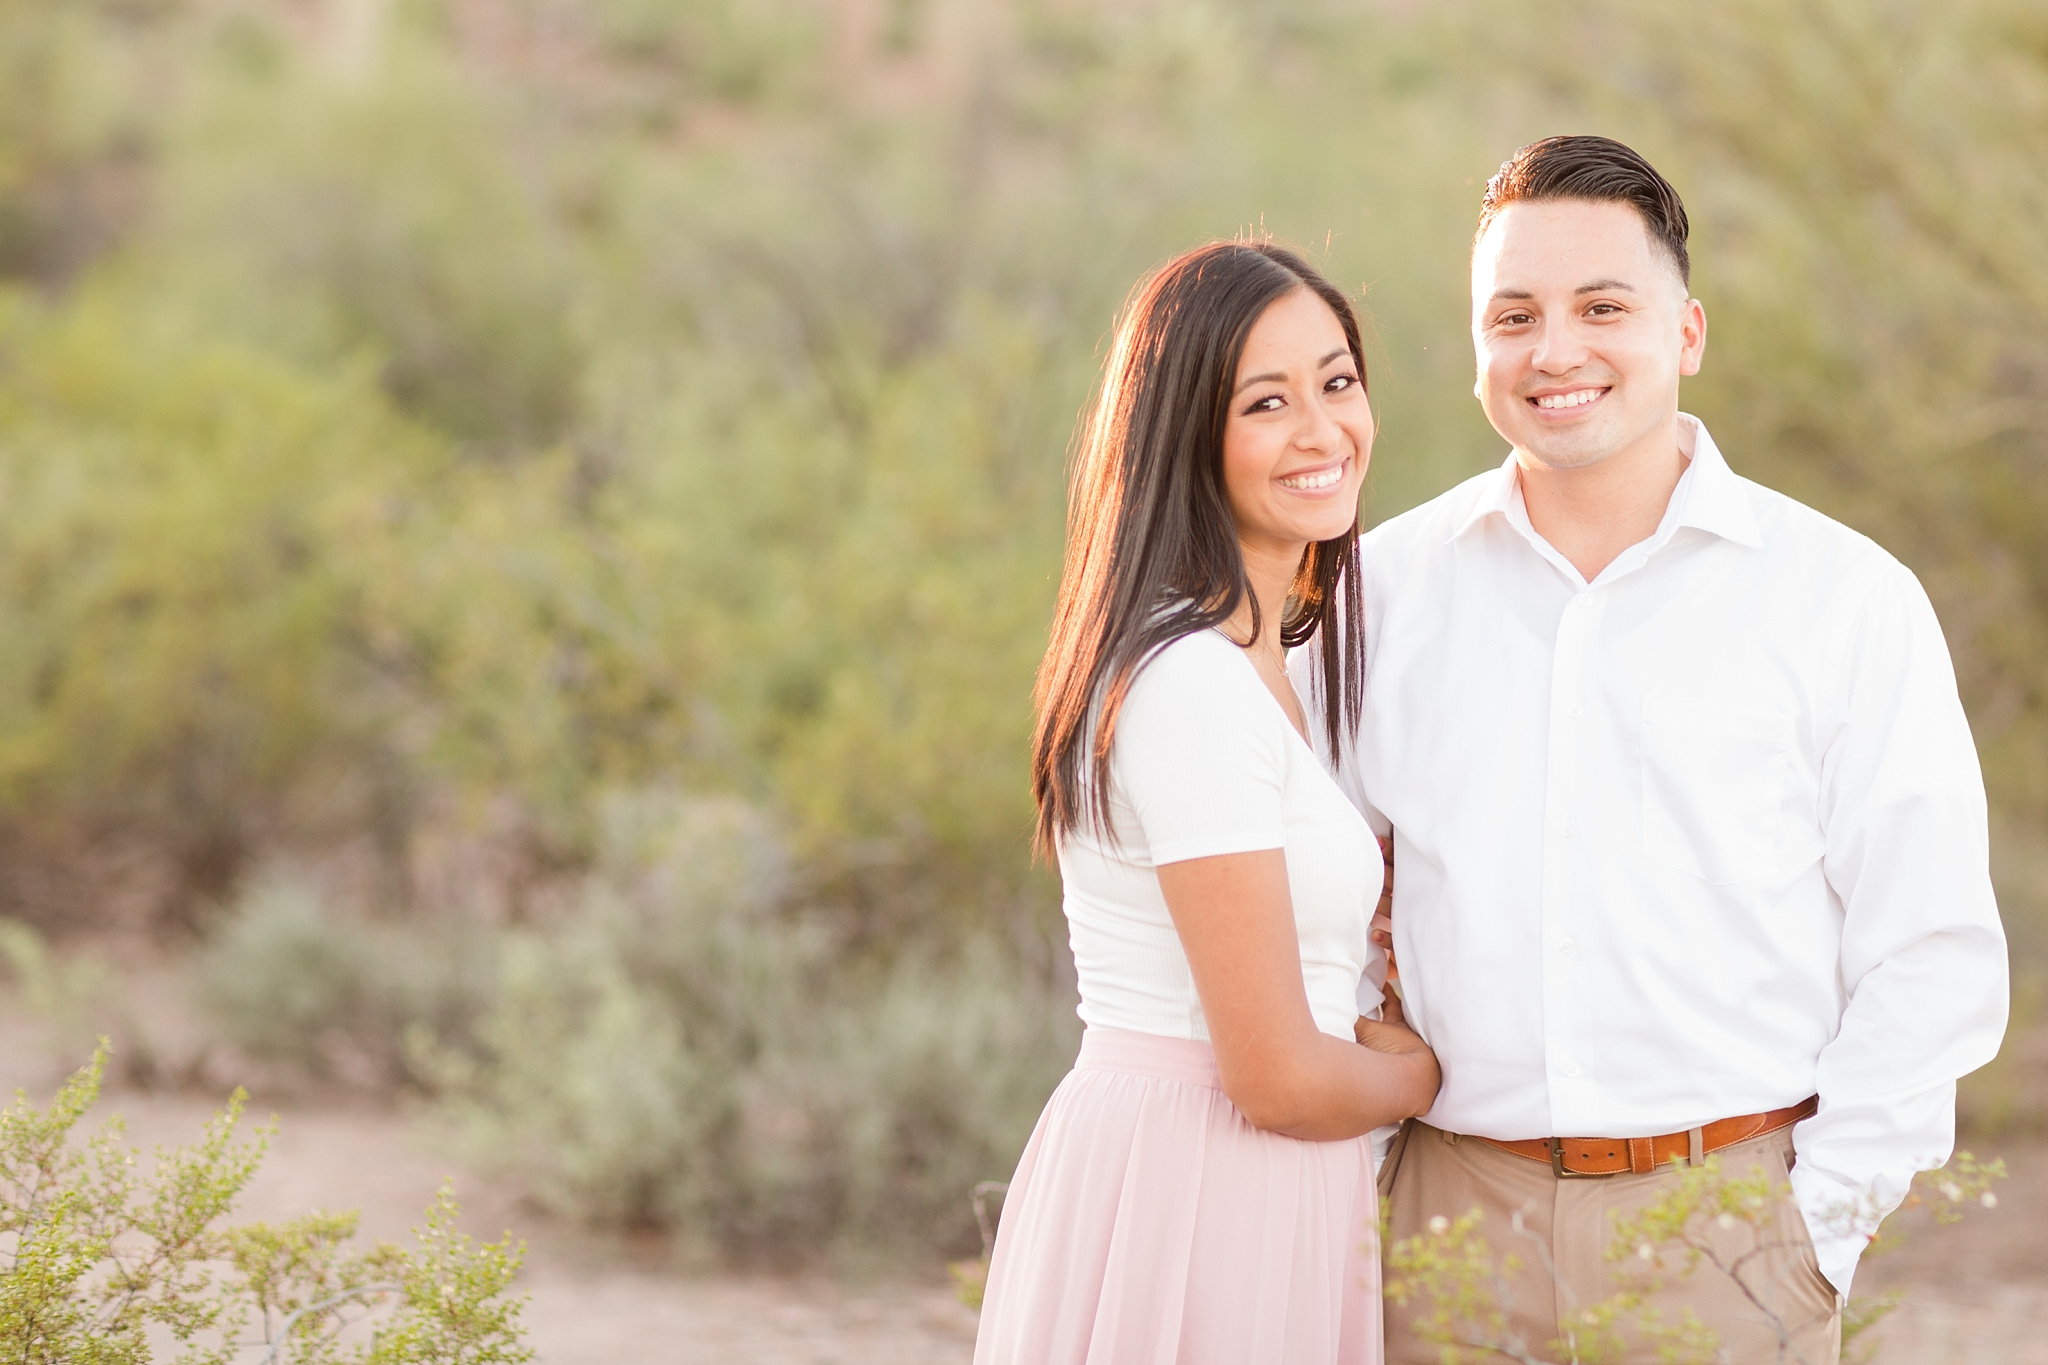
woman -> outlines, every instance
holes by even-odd
[[[1050,1100],[1013,1179],[989,1273],[976,1365],[1083,1362],[1378,1362],[1381,1349],[1371,1131],[1427,1109],[1440,1081],[1433,1054],[1398,1021],[1357,1017],[1379,990],[1368,925],[1384,874],[1375,839],[1314,754],[1285,650],[1314,636],[1313,683],[1327,699],[1329,752],[1359,716],[1364,668],[1356,593],[1357,502],[1374,435],[1357,323],[1344,297],[1295,254],[1268,244],[1225,243],[1180,255],[1138,288],[1120,320],[1100,395],[1077,448],[1067,558],[1050,645],[1039,675],[1034,764],[1039,848],[1059,857],[1086,1030],[1077,1064]]]

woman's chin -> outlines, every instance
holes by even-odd
[[[1326,515],[1306,520],[1304,539],[1313,542],[1334,540],[1350,532],[1357,523],[1356,499],[1353,497]]]

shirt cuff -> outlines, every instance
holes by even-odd
[[[1395,1123],[1373,1130],[1369,1135],[1372,1154],[1372,1169],[1376,1181],[1393,1142],[1401,1130],[1401,1124]]]
[[[1846,1300],[1860,1257],[1870,1240],[1870,1230],[1864,1229],[1857,1192],[1797,1165],[1791,1175],[1794,1196],[1812,1242],[1820,1272]]]
[[[1201,858],[1286,849],[1285,830],[1278,826],[1264,830],[1247,824],[1236,828],[1221,829],[1204,834],[1165,840],[1148,844],[1147,855],[1155,868],[1178,862]]]
[[[1849,1294],[1853,1276],[1868,1240],[1857,1233],[1845,1236],[1814,1237],[1817,1264],[1822,1274],[1846,1300]]]

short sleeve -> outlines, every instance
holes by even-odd
[[[1205,630],[1172,643],[1145,666],[1131,688],[1117,722],[1112,755],[1113,775],[1155,866],[1189,859],[1284,847],[1283,794],[1286,761],[1284,715],[1234,643]]]

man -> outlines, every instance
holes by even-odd
[[[1871,1227],[1952,1145],[1955,1080],[1996,1054],[2007,1014],[2006,951],[1990,883],[1982,781],[1940,627],[1915,577],[1870,540],[1732,472],[1699,421],[1678,411],[1680,380],[1701,367],[1707,318],[1689,292],[1686,215],[1676,191],[1638,154],[1609,139],[1563,136],[1522,148],[1487,186],[1472,263],[1476,396],[1512,451],[1503,466],[1375,529],[1363,543],[1370,671],[1363,727],[1339,778],[1395,848],[1393,935],[1408,1019],[1438,1052],[1445,1082],[1431,1113],[1407,1126],[1381,1172],[1396,1240],[1478,1206],[1495,1253],[1516,1255],[1507,1326],[1531,1350],[1569,1356],[1584,1310],[1624,1282],[1606,1258],[1614,1222],[1668,1193],[1680,1167],[1714,1154],[1731,1174],[1762,1168],[1794,1191],[1748,1272],[1762,1308],[1711,1267],[1667,1276],[1654,1301],[1666,1323],[1692,1309],[1736,1361],[1837,1358],[1840,1305]],[[1438,1361],[1390,1302],[1388,1361]],[[1640,1336],[1627,1360],[1659,1358]]]

